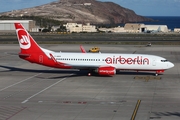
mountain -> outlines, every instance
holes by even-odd
[[[41,16],[55,19],[56,20],[68,22],[86,23],[99,24],[116,24],[121,23],[134,22],[151,21],[152,19],[137,15],[135,12],[129,9],[120,6],[112,2],[102,2],[94,0],[60,0],[58,1],[43,5],[25,9],[19,10],[15,10],[13,11],[0,14],[0,15],[17,16]]]

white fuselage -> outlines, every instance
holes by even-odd
[[[125,69],[136,70],[165,70],[170,68],[174,66],[174,64],[166,60],[165,58],[153,55],[134,54],[116,54],[112,53],[110,54],[102,53],[96,54],[98,53],[56,53],[56,52],[52,54],[58,62],[61,62],[73,67],[74,68],[96,68],[104,66],[110,66],[115,68],[116,69],[122,69],[127,70]]]

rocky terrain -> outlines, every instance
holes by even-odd
[[[45,17],[52,18],[56,20],[68,22],[89,23],[87,22],[94,24],[114,24],[123,23],[134,22],[151,21],[151,19],[143,17],[138,15],[133,11],[129,9],[123,7],[112,2],[102,2],[94,0],[60,0],[58,1],[43,5],[25,9],[19,10],[14,10],[10,12],[2,13],[0,15],[10,16],[14,17],[23,16],[40,16]]]

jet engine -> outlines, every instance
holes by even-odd
[[[111,76],[116,74],[116,69],[113,67],[100,67],[94,72],[96,72],[100,75],[105,76]]]

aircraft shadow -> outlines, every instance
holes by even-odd
[[[155,114],[154,115],[158,116],[160,118],[164,116],[169,116],[169,117],[173,116],[180,117],[180,112],[151,112]],[[158,117],[151,117],[153,119]]]
[[[117,74],[126,75],[149,75],[154,76],[156,74],[152,72],[148,72],[138,71],[140,72],[132,71],[125,72],[123,71],[119,71],[121,72],[117,72]],[[161,75],[160,73],[159,75]]]
[[[66,70],[61,69],[53,70],[41,70],[29,69],[14,67],[0,65],[0,67],[7,69],[8,70],[0,71],[1,72],[12,72],[13,71],[24,72],[39,73],[55,73],[60,74],[58,73],[65,74],[74,74],[72,75],[73,77],[78,76],[83,76],[83,72],[81,72],[77,70],[70,70],[72,69]],[[66,76],[61,77],[63,78],[66,77],[67,76],[67,77],[70,75],[66,75]]]
[[[60,74],[58,73],[63,74],[72,74],[71,77],[86,76],[87,76],[88,72],[88,70],[84,70],[68,69],[67,71],[67,69],[47,70],[42,70],[28,69],[15,67],[7,66],[0,65],[0,67],[7,69],[8,70],[0,71],[1,72],[6,72],[15,71],[24,72],[39,73],[55,73]],[[121,71],[117,71],[117,74],[122,75],[154,75],[154,73],[142,72],[129,71],[127,72]],[[48,79],[55,79],[59,78],[70,77],[69,75],[64,75],[66,76],[58,77],[52,77]],[[100,77],[104,77],[105,76],[101,76],[96,73],[92,73],[92,76]],[[111,77],[110,75],[109,77]]]

